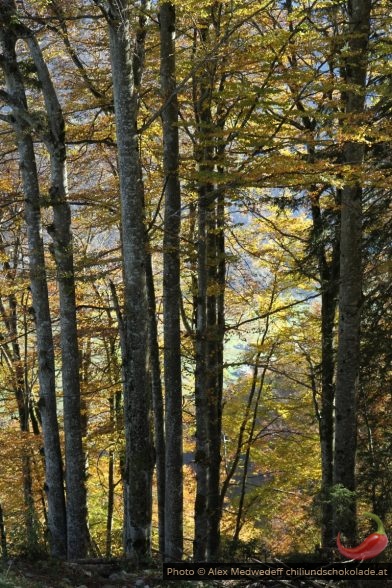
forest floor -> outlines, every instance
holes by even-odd
[[[0,588],[107,588],[131,587],[136,588],[156,588],[162,585],[162,573],[160,569],[154,569],[135,572],[125,571],[122,566],[117,563],[106,562],[100,563],[73,563],[44,560],[36,562],[18,559],[9,561],[7,565],[3,565],[0,575]]]
[[[272,580],[265,582],[250,582],[246,580],[240,581],[233,580],[204,582],[198,581],[189,582],[183,581],[168,581],[162,580],[162,570],[158,567],[137,571],[126,571],[120,562],[109,562],[73,563],[44,560],[35,562],[24,560],[12,560],[0,568],[0,588],[164,588],[206,588],[210,587],[219,588],[329,588],[333,586],[345,587],[345,582],[331,581],[320,581],[312,579],[297,579],[297,581],[277,580]],[[392,585],[391,581],[385,581],[381,583],[370,582],[370,588],[385,588]],[[369,582],[354,582],[355,588],[369,588]]]

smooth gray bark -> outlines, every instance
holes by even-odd
[[[88,542],[87,527],[87,512],[85,478],[85,460],[82,441],[82,429],[78,341],[76,307],[75,281],[71,224],[71,211],[67,199],[67,173],[66,168],[65,125],[61,107],[48,70],[38,43],[33,34],[28,34],[27,41],[42,87],[48,121],[48,132],[44,140],[50,156],[51,172],[50,201],[53,211],[53,222],[47,229],[53,240],[53,249],[56,265],[60,302],[60,339],[62,359],[62,370],[66,471],[67,537],[67,559],[76,559],[86,556]]]
[[[342,191],[341,214],[340,263],[339,315],[339,332],[335,407],[335,435],[333,485],[341,485],[350,492],[355,492],[356,430],[356,411],[360,358],[360,326],[362,299],[362,261],[361,257],[362,237],[362,187],[359,179],[347,182]],[[371,4],[371,0],[350,0],[347,4],[348,19],[347,44],[347,54],[344,60],[344,79],[349,86],[344,95],[346,119],[345,124],[346,128],[351,130],[360,124],[359,118],[365,107],[365,96]],[[354,539],[356,530],[355,517],[356,504],[354,494],[351,501],[340,517],[335,509],[335,523],[350,539]],[[343,148],[344,162],[359,171],[364,158],[364,144],[351,139],[345,143]]]
[[[165,543],[164,558],[169,561],[181,560],[183,548],[183,486],[182,411],[181,346],[180,325],[180,303],[181,299],[180,280],[180,237],[181,215],[181,196],[179,176],[178,100],[176,90],[175,32],[176,28],[175,9],[171,3],[165,2],[161,5],[159,14],[160,28],[161,65],[160,73],[161,91],[164,107],[162,111],[163,141],[163,157],[165,208],[164,216],[163,259],[164,263],[163,278],[164,344],[164,369],[166,418],[165,422],[166,444],[165,517]]]
[[[123,273],[125,292],[124,322],[125,326],[125,354],[123,358],[125,430],[126,438],[124,544],[125,554],[139,561],[149,557],[152,508],[152,475],[153,461],[151,437],[149,359],[147,346],[148,336],[148,305],[146,283],[146,233],[144,221],[144,197],[137,125],[138,101],[138,88],[135,82],[140,82],[142,44],[135,42],[131,24],[132,3],[127,0],[120,5],[115,1],[107,3],[110,41],[114,102],[117,136],[122,226]],[[140,69],[135,71],[136,64]]]
[[[39,404],[45,451],[45,487],[48,505],[48,526],[50,549],[53,556],[62,558],[66,557],[66,544],[67,540],[66,519],[62,464],[56,406],[54,348],[46,277],[44,248],[41,235],[40,200],[38,176],[30,125],[26,121],[27,103],[23,81],[17,62],[15,48],[18,36],[14,29],[18,25],[10,23],[15,11],[14,2],[6,2],[0,20],[0,38],[2,53],[2,63],[7,91],[13,102],[13,111],[14,127],[17,140],[25,204],[25,217],[26,221],[29,253],[30,281],[36,327],[38,358],[38,371],[40,387],[40,397]]]

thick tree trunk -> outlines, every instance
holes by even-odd
[[[131,3],[127,0],[122,3],[122,10],[116,2],[110,2],[109,21],[110,47],[113,81],[113,89],[117,136],[121,205],[123,264],[123,272],[125,292],[125,339],[126,353],[124,359],[124,401],[126,444],[124,545],[126,556],[135,557],[139,561],[149,557],[152,508],[152,472],[153,462],[151,438],[149,361],[146,343],[148,339],[148,306],[146,286],[146,234],[144,222],[144,198],[137,128],[138,94],[135,84],[134,57],[130,19]]]
[[[355,492],[356,422],[356,401],[358,386],[360,351],[360,323],[362,299],[362,261],[361,257],[362,237],[362,187],[359,179],[346,184],[342,191],[341,216],[339,313],[339,332],[335,410],[335,438],[333,482],[351,492]],[[349,87],[344,96],[346,116],[345,126],[349,132],[361,123],[360,116],[364,110],[371,4],[371,0],[350,0],[347,5],[349,24],[347,40],[347,56],[344,63],[344,78]],[[349,505],[339,517],[335,508],[335,523],[349,538],[354,539],[356,530],[355,517],[355,499],[353,494]],[[358,173],[364,157],[364,144],[351,140],[344,144],[344,162],[352,167]]]
[[[170,2],[164,2],[160,8],[161,78],[161,92],[164,105],[162,113],[163,137],[163,158],[165,203],[163,248],[164,252],[163,293],[164,315],[164,365],[166,420],[165,424],[166,438],[165,525],[165,559],[169,561],[181,560],[183,547],[183,496],[182,415],[181,343],[180,330],[180,245],[181,199],[179,174],[178,100],[175,93],[176,81],[175,44],[175,8]]]
[[[14,126],[16,131],[25,203],[25,215],[27,227],[31,288],[37,336],[38,359],[39,363],[38,370],[40,389],[39,405],[42,424],[45,454],[45,486],[48,503],[48,525],[50,549],[53,557],[66,557],[66,544],[67,538],[65,505],[61,453],[56,408],[54,351],[46,276],[44,250],[41,232],[39,183],[34,150],[30,127],[25,121],[21,113],[27,113],[27,104],[23,82],[17,63],[15,48],[17,37],[12,31],[11,18],[15,8],[13,4],[11,12],[4,11],[0,21],[0,36],[3,58],[3,68],[7,90],[15,104],[14,113]]]

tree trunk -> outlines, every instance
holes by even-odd
[[[50,201],[53,211],[53,224],[46,228],[53,239],[53,248],[56,265],[60,300],[60,338],[62,358],[62,370],[66,471],[67,537],[67,556],[69,560],[86,556],[88,542],[87,529],[87,512],[85,478],[85,460],[82,442],[82,429],[78,340],[77,327],[75,282],[71,225],[71,211],[67,199],[67,181],[64,121],[61,107],[40,48],[34,36],[30,34],[26,39],[41,83],[48,118],[49,134],[45,142],[50,155],[51,171]]]
[[[0,541],[2,553],[2,559],[4,562],[7,561],[8,557],[7,541],[5,527],[4,520],[4,516],[3,509],[1,503],[0,504]]]
[[[207,384],[207,352],[206,339],[207,317],[206,307],[207,287],[206,242],[206,220],[207,212],[205,202],[206,200],[204,190],[199,190],[198,220],[198,239],[197,290],[196,345],[195,390],[196,426],[196,451],[195,455],[196,477],[196,494],[194,520],[195,526],[193,557],[195,561],[205,561],[208,530],[207,504],[208,494],[208,474],[209,454],[208,431],[208,407]]]
[[[147,279],[147,286],[149,306],[149,339],[151,380],[154,432],[154,446],[155,451],[158,506],[159,547],[162,558],[165,551],[165,470],[165,444],[164,421],[164,412],[161,373],[158,340],[155,290],[151,256],[148,252],[147,255],[146,263]]]
[[[140,156],[137,131],[138,89],[135,85],[134,54],[130,17],[131,3],[127,0],[122,3],[123,8],[119,9],[117,2],[110,2],[109,21],[110,49],[112,68],[114,103],[117,133],[122,227],[123,273],[125,292],[125,339],[126,353],[123,358],[124,368],[124,405],[126,438],[124,547],[126,555],[135,558],[139,561],[149,558],[152,508],[152,472],[153,462],[150,424],[150,383],[148,375],[149,358],[146,343],[148,339],[148,306],[146,286],[146,234],[144,222],[144,199]]]
[[[0,295],[0,313],[11,344],[5,344],[4,348],[12,367],[12,382],[18,409],[19,425],[22,433],[29,433],[29,393],[27,386],[19,341],[18,316],[18,303],[15,293],[12,288],[7,296],[8,302],[7,310]],[[31,451],[26,437],[22,442],[21,452],[24,502],[25,515],[26,544],[29,551],[33,553],[37,549],[38,539],[37,531],[38,524],[32,489],[31,456]],[[3,264],[3,270],[9,283],[14,285],[14,278],[15,272],[11,270],[10,264],[8,260]],[[0,237],[1,245],[4,241]]]
[[[108,458],[108,491],[107,506],[106,529],[106,537],[105,554],[106,558],[110,558],[112,550],[112,529],[114,506],[114,452],[110,448]],[[110,412],[114,411],[114,407],[111,403]]]
[[[258,416],[258,412],[261,396],[262,395],[267,367],[270,357],[268,357],[267,365],[263,367],[254,405],[250,429],[246,443],[246,448],[244,457],[243,468],[241,479],[241,490],[238,509],[236,519],[235,529],[233,537],[233,550],[235,554],[238,545],[240,532],[243,525],[243,514],[246,491],[246,485],[249,469],[250,453],[254,440],[254,435]]]
[[[236,449],[234,456],[229,468],[227,468],[226,475],[223,481],[220,496],[220,507],[223,511],[223,506],[227,491],[231,481],[236,472],[242,453],[242,449],[245,443],[244,438],[246,432],[246,428],[250,419],[250,414],[254,397],[256,392],[260,355],[261,357],[261,351],[258,352],[254,360],[254,367],[251,387],[246,405],[245,412],[240,425],[239,430]]]
[[[218,353],[217,338],[218,334],[217,321],[217,225],[216,203],[217,192],[214,185],[212,198],[207,213],[207,297],[206,304],[207,310],[206,351],[208,422],[209,456],[208,471],[208,495],[207,504],[208,530],[206,550],[206,557],[209,562],[216,554],[219,544],[219,502],[220,468],[221,457],[220,452],[220,426],[221,420],[219,390],[217,377],[219,369],[218,364]]]
[[[322,301],[321,315],[322,345],[322,351],[321,368],[322,374],[320,435],[322,480],[321,490],[322,504],[322,523],[321,544],[323,549],[330,549],[334,541],[333,516],[330,493],[333,483],[333,417],[334,387],[334,371],[335,365],[333,339],[337,301],[337,294],[338,282],[324,284],[321,297]]]
[[[25,204],[25,215],[27,227],[31,288],[37,336],[38,359],[39,363],[38,369],[40,388],[40,396],[39,405],[42,424],[45,454],[45,486],[48,503],[48,525],[50,549],[54,557],[66,558],[66,518],[61,454],[56,407],[54,350],[45,266],[44,248],[41,236],[40,203],[40,194],[33,142],[30,128],[23,118],[23,114],[28,112],[23,80],[18,67],[15,50],[17,35],[12,31],[11,19],[15,12],[15,7],[12,2],[10,11],[3,10],[0,22],[0,36],[3,58],[3,68],[7,90],[15,104],[13,115],[15,121],[14,126],[16,132]]]
[[[107,504],[106,527],[106,534],[105,555],[107,558],[111,557],[112,551],[112,532],[114,508],[115,496],[115,484],[114,480],[115,470],[116,453],[114,449],[110,448],[108,458],[108,485]],[[109,376],[109,381],[112,386],[116,386],[120,378],[121,367],[118,362],[117,355],[117,342],[115,337],[109,335],[108,339],[105,343],[107,361]],[[110,394],[108,399],[109,407],[109,411],[110,429],[116,437],[120,435],[122,430],[121,392],[117,390],[114,394]],[[110,282],[110,287],[117,313],[120,313],[114,285]],[[108,321],[111,328],[113,325],[111,310],[107,308]],[[118,321],[122,322],[122,316],[118,314]],[[120,340],[123,336],[124,335],[120,335]],[[119,329],[121,332],[121,325]]]
[[[223,311],[221,298],[223,291],[217,294],[218,282],[217,269],[218,265],[217,248],[217,208],[216,204],[217,192],[212,184],[204,183],[199,187],[198,216],[198,278],[195,387],[196,421],[197,428],[196,443],[197,487],[195,516],[195,545],[194,558],[201,562],[204,558],[212,559],[217,556],[219,546],[220,502],[221,424],[222,363],[223,349]],[[204,163],[201,167],[205,168],[210,164]]]
[[[333,482],[335,486],[339,484],[351,493],[355,491],[356,423],[356,401],[358,385],[360,354],[360,323],[362,299],[362,261],[361,257],[362,235],[362,189],[360,179],[345,183],[342,192],[341,216],[339,314],[339,333],[337,366],[335,413],[335,438]],[[348,18],[347,55],[344,60],[344,79],[348,86],[344,96],[346,119],[345,127],[349,133],[361,124],[360,117],[364,110],[371,4],[371,0],[353,0],[347,3]],[[353,493],[347,507],[340,516],[335,508],[335,523],[350,539],[354,539],[356,531],[355,516],[355,499]],[[345,143],[343,150],[344,162],[358,172],[363,161],[365,144],[350,140]]]
[[[225,312],[224,302],[226,275],[224,227],[224,213],[225,207],[223,191],[215,186],[215,196],[213,224],[210,228],[210,249],[211,253],[209,263],[209,289],[212,293],[208,295],[208,322],[210,331],[208,359],[210,363],[209,370],[210,385],[208,389],[209,413],[209,448],[210,452],[208,490],[208,511],[209,525],[207,543],[207,560],[212,561],[217,561],[219,553],[220,541],[220,522],[222,513],[220,497],[221,440],[222,434],[222,404],[223,382],[223,344],[225,328]]]
[[[311,199],[311,207],[313,223],[313,235],[321,287],[321,344],[322,348],[321,359],[321,407],[319,423],[319,428],[321,452],[321,468],[322,472],[321,493],[321,544],[323,549],[330,549],[334,541],[333,518],[333,512],[330,493],[333,485],[333,412],[334,396],[335,392],[334,383],[335,362],[333,341],[339,282],[339,238],[337,234],[333,243],[332,260],[328,262],[323,237],[325,229],[321,213],[317,186],[311,192],[316,195]]]
[[[183,495],[182,410],[181,348],[180,325],[180,249],[181,197],[179,175],[178,103],[176,92],[175,33],[175,7],[167,1],[160,6],[161,80],[161,92],[164,105],[162,113],[163,137],[163,158],[165,203],[163,247],[164,251],[163,294],[164,316],[164,366],[166,419],[165,423],[166,441],[165,523],[165,545],[164,558],[169,561],[181,560],[183,548]]]
[[[224,288],[225,276],[223,227],[224,207],[224,196],[213,182],[213,176],[219,170],[214,167],[215,156],[222,156],[224,149],[213,133],[223,130],[213,121],[212,110],[212,98],[215,84],[216,64],[213,58],[204,76],[194,76],[193,85],[194,106],[197,129],[195,155],[201,177],[198,188],[198,238],[197,255],[198,271],[195,388],[196,422],[196,458],[197,484],[195,514],[194,558],[199,561],[215,559],[218,555],[221,506],[220,499],[221,425],[221,411],[223,343],[224,325]],[[208,42],[209,32],[209,22],[205,20],[198,31],[203,45]],[[195,32],[195,53],[197,36]]]

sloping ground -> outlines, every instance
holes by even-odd
[[[146,588],[299,588],[326,588],[337,587],[348,588],[344,582],[297,578],[294,582],[287,580],[271,580],[264,582],[255,582],[244,579],[240,581],[234,580],[201,582],[171,581],[163,581],[161,569],[157,568],[135,572],[123,570],[124,562],[91,561],[87,563],[76,563],[41,561],[34,562],[23,560],[13,560],[0,570],[0,588]],[[392,587],[392,582],[385,580],[381,582],[354,581],[355,588],[383,588]]]
[[[144,570],[137,573],[125,571],[118,563],[72,563],[45,561],[33,562],[22,560],[14,560],[4,567],[0,576],[0,588],[112,588],[126,587],[145,588],[152,588],[158,585],[161,577],[160,569],[152,570]]]

